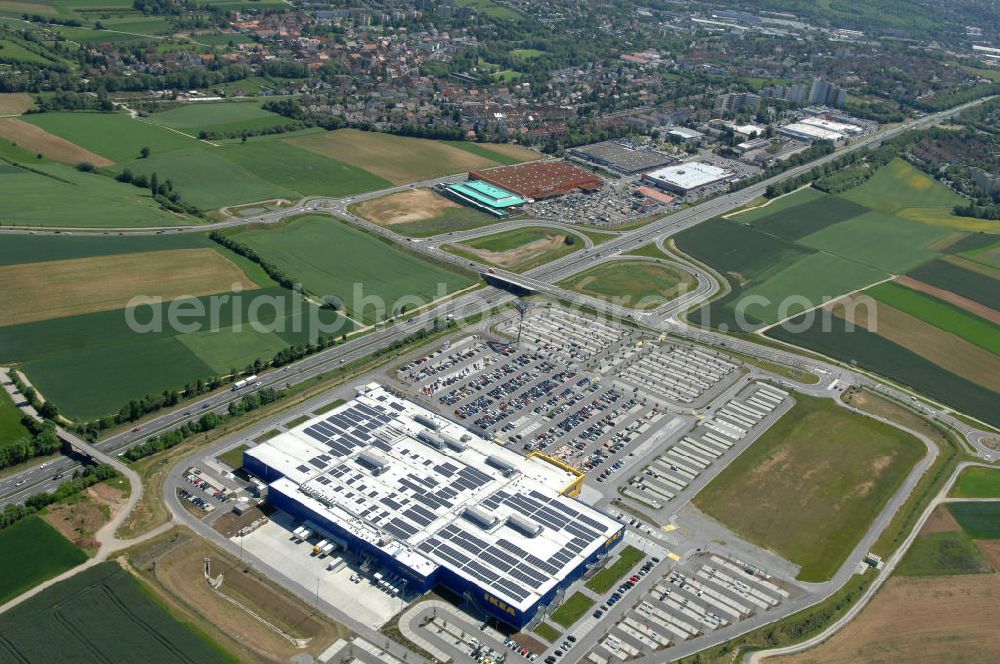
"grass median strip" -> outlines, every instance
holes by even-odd
[[[646,556],[641,550],[631,546],[626,546],[620,553],[616,561],[596,574],[586,584],[587,588],[597,593],[604,593],[608,591],[638,563]]]
[[[593,606],[594,601],[590,598],[579,591],[564,601],[550,616],[551,620],[564,627],[568,627],[574,623],[582,616]]]

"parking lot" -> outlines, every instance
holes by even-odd
[[[613,592],[603,604],[595,610],[595,618],[619,602],[628,602],[631,606],[614,625],[610,627],[581,661],[597,664],[619,661],[666,650],[679,643],[702,637],[715,631],[771,610],[792,596],[800,596],[803,592],[796,587],[776,581],[754,566],[707,552],[675,565],[646,592],[635,596],[629,595],[632,588],[653,565],[648,562]]]
[[[633,388],[635,392],[642,392],[680,406],[700,406],[707,402],[718,393],[718,388],[728,385],[738,376],[735,364],[710,351],[699,348],[668,344],[643,343],[633,348],[626,348],[608,359],[618,362],[601,368],[600,372],[614,374],[619,381]]]
[[[615,326],[558,309],[531,311],[520,344],[469,337],[409,363],[398,370],[397,377],[410,389],[429,397],[431,406],[467,426],[475,427],[502,445],[515,445],[525,452],[541,452],[585,473],[606,464],[608,474],[623,467],[634,450],[674,417],[664,405],[665,397],[647,392],[618,379],[613,369],[632,356],[640,335],[634,330]],[[718,367],[714,360],[677,351],[671,358],[678,363],[678,372]],[[499,332],[516,338],[515,320],[498,327]],[[699,378],[694,392],[700,393],[715,383]],[[713,373],[716,381],[736,368],[731,364]]]
[[[775,418],[787,410],[791,401],[787,392],[767,383],[755,381],[740,390],[735,397],[727,400],[712,413],[701,420],[693,430],[650,461],[648,465],[633,476],[621,490],[622,496],[646,509],[660,510],[670,502],[690,498],[704,483],[703,474],[713,476],[743,447],[743,443],[765,431]]]

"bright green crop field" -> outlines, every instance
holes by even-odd
[[[377,315],[379,306],[365,306],[365,300],[354,298],[359,286],[360,296],[377,297],[385,315],[391,315],[401,304],[410,308],[473,284],[473,280],[420,258],[338,220],[319,216],[308,216],[278,225],[232,231],[227,234],[237,241],[249,246],[292,278],[301,282],[306,290],[319,296],[336,295],[344,302],[346,313],[355,320],[371,322]]]
[[[0,530],[0,558],[3,562],[3,572],[0,576],[0,605],[31,588],[87,560],[86,554],[38,516],[32,516]],[[0,645],[1,653],[4,645]]]
[[[148,590],[115,562],[104,562],[55,585],[0,616],[0,660],[21,662],[64,661],[81,661],[122,662],[135,661],[137,653],[142,653],[141,660],[150,664],[164,664],[176,662],[198,662],[202,664],[218,664],[237,661],[192,625],[180,621],[152,597]]]
[[[199,143],[197,139],[188,137],[152,123],[130,118],[126,113],[70,112],[50,112],[23,117],[27,121],[109,159],[116,162],[127,162],[138,158],[141,147],[149,147],[151,156],[175,150],[196,147]]]
[[[970,467],[963,470],[952,489],[950,496],[961,498],[1000,498],[1000,469],[980,467]]]

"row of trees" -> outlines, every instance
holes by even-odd
[[[112,479],[118,476],[117,472],[111,465],[104,464],[95,466],[87,466],[81,471],[75,471],[71,479],[63,483],[53,492],[44,492],[28,497],[24,504],[8,504],[0,514],[0,529],[6,528],[54,503],[62,501],[79,494],[89,487],[95,484]]]
[[[276,266],[268,262],[253,249],[217,231],[210,234],[210,238],[214,241],[232,251],[260,265],[271,278],[283,287],[291,290],[297,282],[287,275]]]
[[[150,190],[153,197],[161,207],[169,211],[201,217],[205,214],[198,208],[184,201],[179,192],[175,190],[172,182],[169,178],[161,182],[155,170],[148,178],[143,174],[134,174],[130,169],[126,168],[114,178],[120,182],[130,184],[139,188]],[[148,148],[143,148],[142,158],[148,157]]]

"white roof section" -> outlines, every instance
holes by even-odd
[[[846,135],[856,135],[861,133],[862,129],[858,126],[846,123],[838,122],[819,117],[808,117],[800,121],[803,124],[835,132]]]
[[[676,136],[685,139],[698,139],[703,137],[704,133],[684,127],[673,127],[668,130],[668,134]]]
[[[648,178],[675,186],[687,190],[696,189],[733,176],[733,172],[724,169],[704,162],[693,161],[656,170],[646,174]]]
[[[778,132],[786,135],[807,140],[823,140],[836,141],[841,140],[846,137],[838,132],[811,124],[807,124],[803,121],[789,124],[780,128]]]
[[[422,576],[428,576],[443,565],[524,611],[622,528],[614,519],[560,494],[577,476],[539,458],[525,458],[373,383],[360,388],[356,399],[253,448],[246,453],[285,476],[270,486],[375,546]]]

